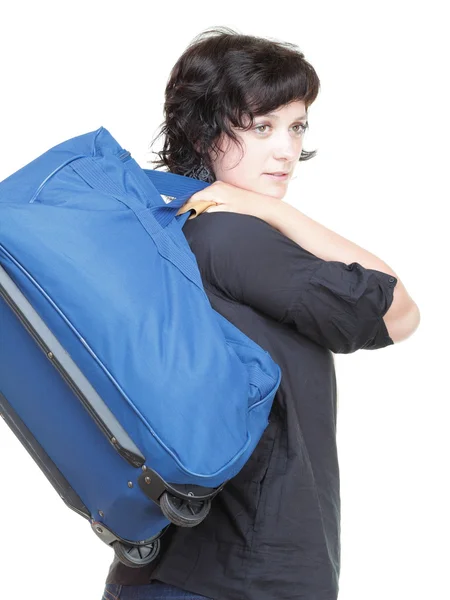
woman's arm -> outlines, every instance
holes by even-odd
[[[392,304],[397,279],[379,271],[365,268],[357,263],[349,265],[339,261],[325,261],[306,250],[259,217],[225,211],[229,214],[203,215],[185,224],[183,231],[196,258],[205,287],[211,291],[218,290],[230,301],[245,305],[283,325],[294,328],[301,335],[335,353],[352,353],[360,349],[373,350],[384,348],[394,343],[390,336],[383,318]]]
[[[398,276],[386,263],[371,253],[313,220],[282,200],[240,188],[224,182],[218,181],[193,195],[191,200],[213,200],[218,205],[207,209],[207,212],[232,212],[250,215],[262,219],[285,236],[312,254],[326,261],[338,261],[346,264],[357,263],[367,269],[371,269],[392,275],[397,281],[394,291],[393,302],[383,318],[391,338],[395,343],[407,339],[417,328],[421,319],[419,309],[408,293]]]
[[[418,327],[420,320],[419,308],[409,295],[405,287],[393,269],[378,257],[308,217],[292,206],[283,201],[272,198],[268,201],[263,201],[258,204],[259,217],[278,230],[284,235],[313,254],[327,261],[339,261],[348,264],[356,262],[366,268],[373,269],[390,274],[398,280],[394,293],[393,303],[384,316],[384,320],[390,336],[394,342],[402,341],[411,335]]]

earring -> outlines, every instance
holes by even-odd
[[[200,180],[206,182],[212,183],[213,182],[212,178],[211,173],[208,168],[204,164],[203,160],[202,158],[199,167],[194,167],[185,173],[185,176]]]

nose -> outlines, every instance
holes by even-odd
[[[274,147],[273,155],[276,160],[280,160],[286,162],[294,162],[297,158],[297,157],[301,152],[302,146],[302,142],[301,138],[294,139],[291,135],[287,135],[277,139],[277,142]]]

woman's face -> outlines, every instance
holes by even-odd
[[[232,128],[243,145],[242,151],[228,136],[223,135],[219,142],[219,146],[224,153],[220,152],[216,158],[212,156],[214,172],[216,179],[245,189],[281,199],[285,196],[290,180],[301,155],[304,131],[307,123],[307,116],[304,101],[295,101],[267,115],[256,117],[252,129],[246,131],[236,128]],[[287,171],[287,176],[278,178],[268,174]],[[240,160],[242,152],[244,157]]]

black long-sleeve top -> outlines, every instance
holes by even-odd
[[[157,580],[218,600],[333,600],[337,599],[340,564],[340,509],[339,470],[336,441],[337,392],[333,353],[350,353],[360,349],[377,349],[393,344],[382,318],[392,303],[396,278],[382,272],[336,261],[325,261],[310,253],[259,218],[233,213],[205,213],[187,222],[183,230],[199,266],[205,290],[213,307],[269,353],[282,370],[282,381],[275,398],[268,426],[248,462],[213,501],[210,513],[203,523],[193,528],[170,527],[162,539],[162,549],[158,558],[145,568],[130,569],[114,561],[106,582],[125,585],[144,584]]]

